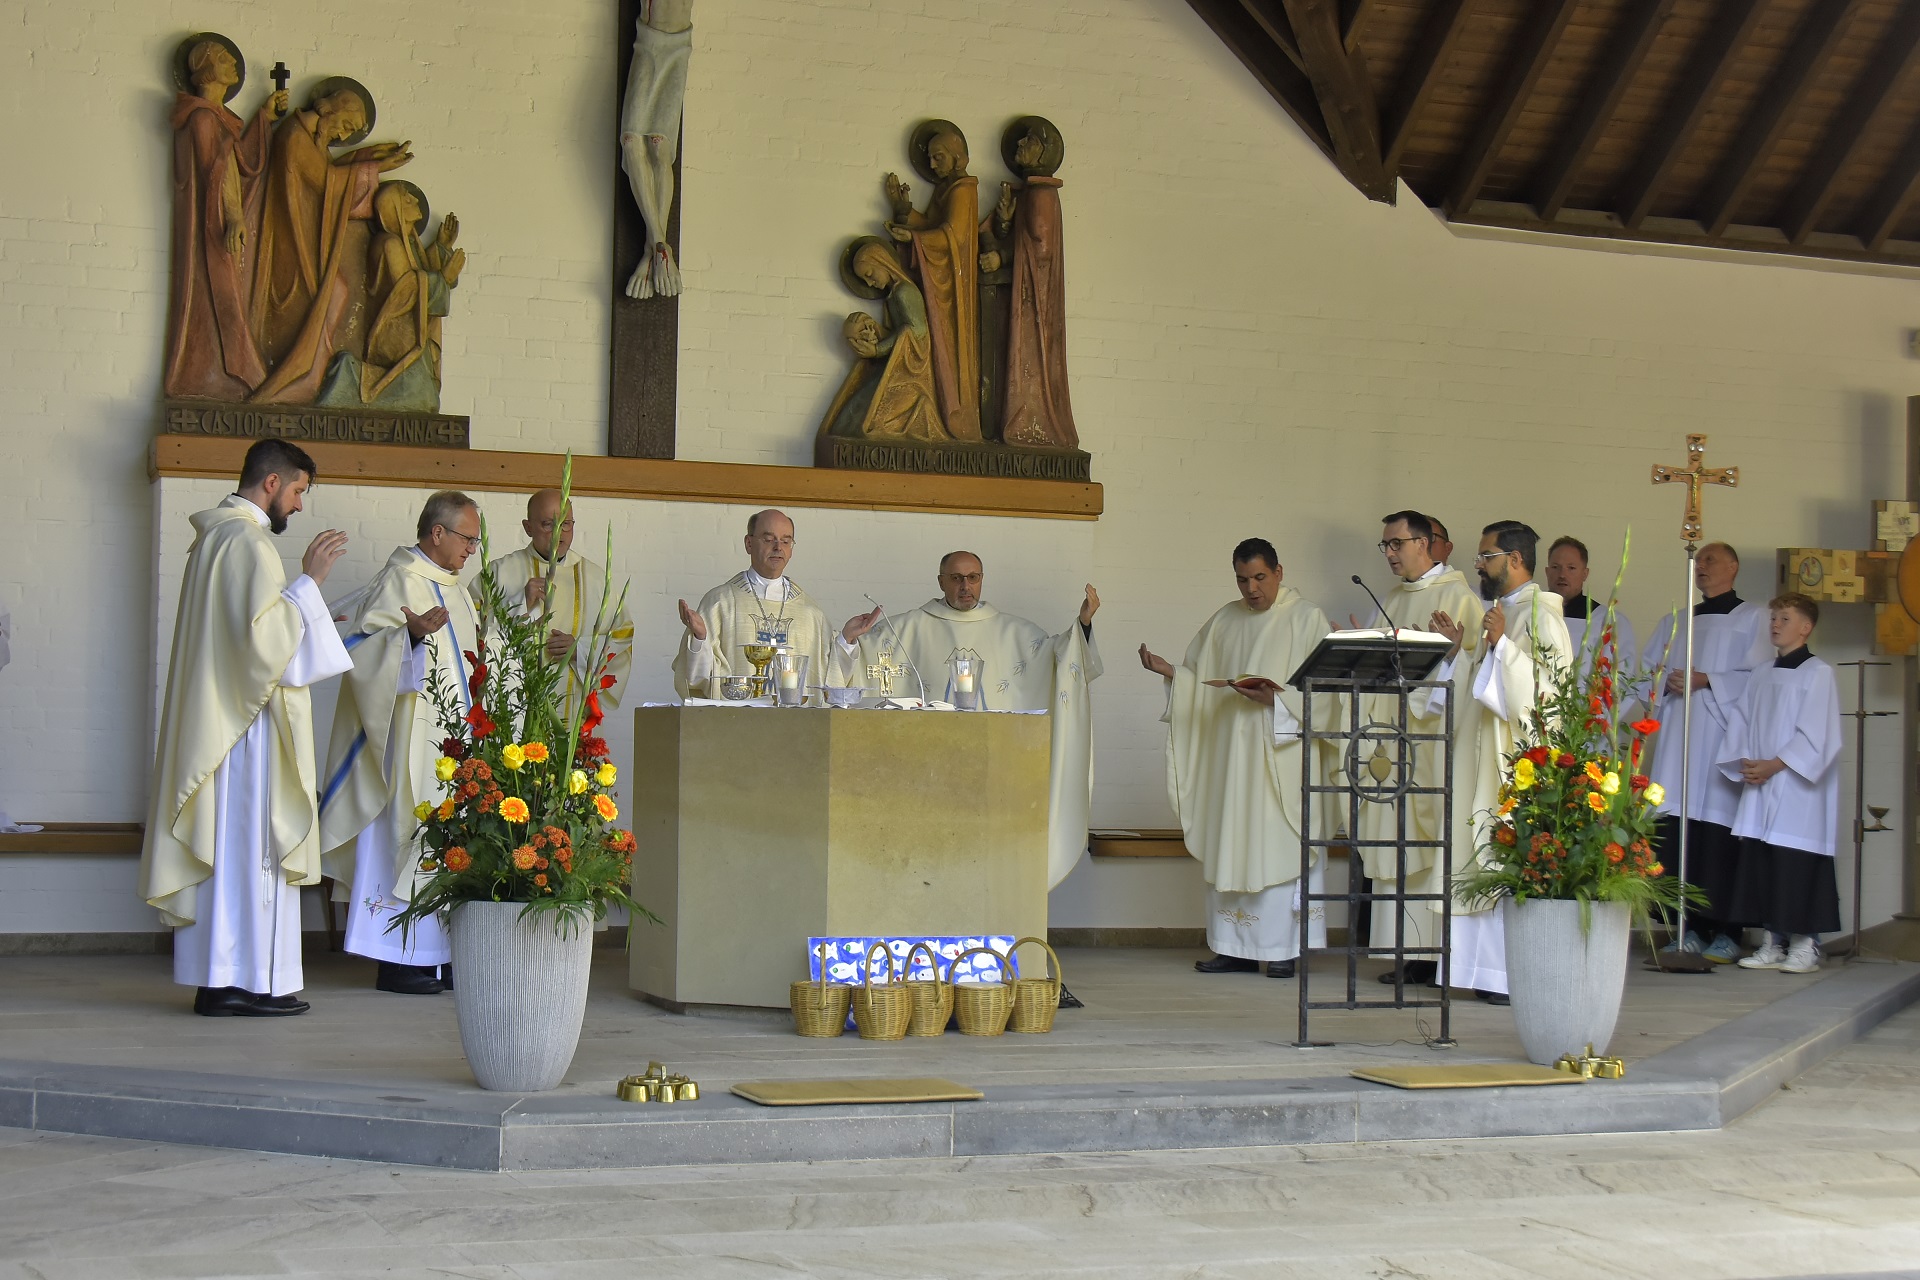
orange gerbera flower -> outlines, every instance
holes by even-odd
[[[1601,793],[1597,791],[1591,791],[1587,793],[1588,807],[1597,812],[1605,811],[1608,806],[1607,798]]]
[[[457,847],[448,848],[443,857],[443,861],[448,871],[458,873],[470,869],[472,862],[470,854],[462,847]]]
[[[525,871],[533,870],[538,860],[537,852],[530,846],[524,845],[515,849],[511,856],[513,864],[518,870]]]
[[[528,821],[530,814],[527,804],[519,797],[507,797],[499,802],[500,817],[511,823],[523,823]]]
[[[547,885],[548,879],[545,874],[536,874],[533,878],[535,885],[543,887]]]
[[[1584,767],[1584,773],[1590,781],[1597,784],[1603,780],[1604,772],[1598,762],[1589,760]]]
[[[1617,843],[1610,842],[1605,845],[1604,851],[1609,863],[1620,863],[1626,854],[1622,846]]]
[[[618,818],[618,810],[617,806],[611,797],[605,794],[599,794],[594,797],[595,808],[599,815],[604,821],[611,822]]]
[[[438,818],[442,821],[448,821],[453,817],[456,810],[454,799],[448,798],[441,803],[437,811]]]
[[[527,742],[522,748],[526,761],[538,763],[545,762],[549,756],[549,748],[542,742]]]

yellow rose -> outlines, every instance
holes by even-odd
[[[433,807],[430,803],[422,801],[414,807],[414,815],[418,821],[425,822],[433,812]]]
[[[1599,790],[1607,795],[1614,795],[1618,793],[1620,788],[1620,779],[1618,774],[1614,772],[1606,772],[1600,781]]]
[[[503,765],[508,769],[517,771],[523,767],[527,758],[525,753],[519,745],[510,744],[503,749],[502,756]]]
[[[1645,788],[1644,795],[1650,805],[1658,806],[1663,803],[1666,795],[1663,787],[1657,783],[1651,783]]]
[[[576,769],[569,774],[568,788],[569,794],[574,795],[584,794],[588,790],[589,784],[588,776],[584,771]]]
[[[1531,760],[1523,756],[1515,761],[1514,768],[1513,788],[1517,791],[1529,790],[1536,782],[1535,767]]]
[[[450,757],[442,756],[435,761],[435,774],[438,780],[444,783],[452,780],[457,767],[457,762]]]
[[[599,767],[595,774],[595,779],[602,787],[610,787],[615,784],[617,777],[617,769],[612,763],[606,762]]]

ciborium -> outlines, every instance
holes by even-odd
[[[751,678],[753,683],[753,696],[760,697],[767,695],[769,685],[767,671],[775,655],[778,651],[775,645],[768,643],[754,643],[743,646],[742,652],[755,670]]]

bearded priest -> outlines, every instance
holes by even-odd
[[[1455,771],[1472,779],[1471,850],[1455,849],[1455,876],[1471,868],[1487,841],[1500,801],[1508,760],[1520,747],[1534,705],[1553,696],[1558,677],[1573,661],[1573,650],[1557,594],[1542,590],[1532,581],[1538,548],[1537,532],[1522,522],[1507,519],[1485,527],[1475,562],[1483,598],[1498,602],[1484,613],[1477,657],[1467,649],[1468,627],[1445,610],[1434,613],[1429,626],[1454,644],[1433,678],[1453,681],[1465,704],[1456,714],[1457,742],[1473,743],[1471,754],[1460,754]],[[1452,987],[1467,987],[1492,1004],[1509,1005],[1503,919],[1493,905],[1454,904],[1449,976]],[[1443,706],[1449,690],[1419,690],[1411,701]]]
[[[453,490],[431,495],[417,522],[417,544],[397,548],[363,594],[349,621],[346,643],[353,660],[337,704],[321,802],[321,826],[329,873],[349,906],[345,951],[378,960],[377,989],[402,994],[438,994],[449,986],[438,970],[452,958],[444,927],[435,917],[415,921],[406,936],[391,924],[411,899],[419,872],[421,815],[441,797],[435,767],[445,735],[431,695],[437,685],[480,735],[489,728],[485,710],[472,703],[471,657],[479,652],[479,613],[460,583],[460,572],[480,542],[480,515],[471,497]]]
[[[718,698],[723,677],[750,674],[753,670],[742,649],[752,643],[788,648],[809,657],[810,682],[824,684],[829,670],[832,630],[823,612],[797,583],[785,576],[796,545],[794,522],[781,511],[768,509],[750,516],[744,543],[750,567],[704,594],[696,611],[683,599],[678,602],[679,616],[686,630],[673,665],[676,691],[682,697]]]
[[[1424,630],[1435,613],[1446,612],[1466,628],[1468,654],[1477,656],[1483,607],[1462,573],[1439,557],[1439,525],[1428,515],[1405,509],[1385,516],[1379,549],[1396,579],[1382,600],[1384,614],[1376,613],[1369,626]],[[1398,884],[1397,823],[1392,805],[1361,804],[1357,848],[1366,876],[1378,886],[1390,889]],[[1446,893],[1445,865],[1437,846],[1407,848],[1405,893]],[[1444,797],[1437,792],[1408,797],[1408,840],[1446,840]],[[1429,902],[1412,902],[1402,907],[1405,946],[1438,949],[1439,918]],[[1413,743],[1413,785],[1439,789],[1445,785],[1445,758],[1434,742]],[[1409,701],[1409,732],[1436,735],[1444,730],[1444,704],[1429,707],[1424,700]],[[1395,937],[1394,902],[1377,900],[1371,907],[1370,946],[1390,947]],[[1378,695],[1364,695],[1361,722],[1398,725],[1397,700]],[[1438,974],[1437,959],[1408,959],[1400,978],[1406,983],[1434,983]],[[1458,817],[1460,762],[1472,759],[1472,741],[1456,727],[1454,744]],[[1390,969],[1378,981],[1393,984],[1397,975]]]
[[[529,500],[523,527],[529,544],[489,564],[507,607],[525,616],[538,618],[543,609],[550,609],[547,660],[568,665],[566,714],[571,718],[584,689],[597,688],[601,674],[612,675],[616,683],[598,694],[605,712],[616,709],[627,686],[634,634],[632,619],[617,596],[609,595],[607,569],[572,550],[575,522],[571,502],[563,514],[559,489],[538,490]],[[588,653],[580,650],[581,637],[591,638],[603,599],[609,614],[609,642],[607,652]],[[468,587],[477,604],[480,578],[476,577]],[[556,538],[559,556],[557,567],[551,563]],[[609,652],[613,655],[602,673],[599,663]]]
[[[296,1016],[310,1006],[295,995],[303,986],[299,887],[321,879],[309,686],[351,666],[319,590],[348,542],[345,533],[328,529],[313,540],[302,559],[302,574],[289,583],[271,536],[284,532],[316,475],[312,458],[293,444],[271,438],[254,444],[245,455],[237,492],[191,518],[196,534],[185,568],[159,731],[151,804],[140,866],[141,895],[174,930],[174,981],[197,988],[193,1011],[204,1016]]]
[[[1093,585],[1087,585],[1076,622],[1056,637],[1034,622],[1002,612],[983,600],[984,564],[975,553],[954,550],[941,559],[937,580],[942,595],[881,625],[876,611],[849,621],[837,646],[842,676],[855,683],[896,653],[898,644],[932,690],[941,683],[940,672],[956,650],[971,650],[984,660],[986,687],[980,690],[982,710],[1051,712],[1048,887],[1064,879],[1086,851],[1091,786],[1091,722],[1088,686],[1104,669],[1093,639],[1092,622],[1100,602]]]
[[[1270,978],[1292,978],[1301,949],[1300,810],[1303,753],[1299,693],[1283,684],[1331,630],[1322,610],[1282,583],[1282,569],[1272,543],[1256,537],[1236,545],[1231,559],[1241,598],[1219,610],[1201,627],[1178,668],[1141,645],[1141,665],[1168,681],[1168,787],[1189,851],[1202,862],[1208,893],[1208,942],[1215,955],[1194,965],[1202,973],[1265,971]],[[1324,912],[1313,908],[1307,946],[1325,946]],[[1316,785],[1325,782],[1330,750],[1311,761]],[[1337,725],[1345,713],[1328,697],[1323,725]],[[1325,863],[1315,861],[1308,890],[1320,893]]]

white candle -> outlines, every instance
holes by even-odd
[[[964,694],[972,694],[975,689],[975,674],[970,671],[962,671],[957,673],[956,678],[957,692]]]
[[[787,669],[778,672],[778,686],[784,690],[797,690],[799,686],[799,671],[791,669]]]

